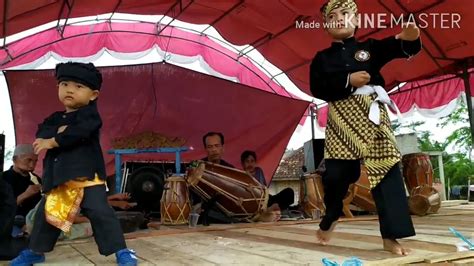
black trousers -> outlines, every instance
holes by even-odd
[[[270,195],[269,198],[267,206],[270,206],[276,203],[279,205],[280,210],[284,210],[288,209],[288,207],[294,203],[294,193],[293,189],[290,188],[286,188],[281,191],[275,195]]]
[[[17,257],[20,252],[28,246],[28,238],[12,238],[11,235],[15,217],[16,211],[16,199],[10,184],[4,181],[0,175],[0,261],[8,260],[12,260],[13,258]]]
[[[379,184],[371,191],[375,202],[379,218],[380,228],[382,238],[387,239],[397,239],[415,235],[415,231],[413,225],[409,212],[407,199],[399,165],[395,164],[388,172]],[[323,176],[323,182],[325,195],[324,200],[326,207],[326,213],[320,224],[320,228],[325,231],[329,229],[333,222],[337,221],[341,214],[343,206],[343,200],[348,190],[350,184],[355,183],[358,179],[360,175],[360,160],[342,160],[326,159],[326,171]]]
[[[81,212],[90,220],[95,240],[98,246],[100,254],[107,256],[127,247],[120,224],[112,208],[108,205],[105,186],[99,185],[84,188],[84,196],[81,205]],[[30,239],[30,248],[36,252],[48,252],[53,250],[61,231],[61,230],[48,223],[46,220],[44,211],[46,198],[44,196],[37,211]]]

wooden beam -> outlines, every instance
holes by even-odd
[[[460,259],[470,258],[474,257],[474,251],[468,251],[464,252],[459,252],[441,255],[434,256],[430,258],[426,258],[424,261],[427,263],[433,263],[442,262]]]

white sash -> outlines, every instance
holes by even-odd
[[[400,112],[394,101],[390,99],[390,98],[384,88],[378,85],[364,85],[356,90],[353,94],[356,95],[366,95],[377,94],[377,96],[371,104],[369,111],[369,119],[377,125],[381,124],[380,123],[380,107],[378,102],[386,104],[396,111],[400,124],[402,121],[402,117]]]

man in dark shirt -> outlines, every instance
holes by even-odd
[[[40,179],[32,173],[35,169],[38,158],[38,156],[34,154],[33,148],[31,144],[20,144],[15,148],[13,158],[13,166],[8,170],[3,173],[3,180],[10,185],[17,205],[16,212],[16,220],[13,232],[13,236],[21,235],[21,228],[24,224],[24,219],[30,210],[34,208],[41,199],[41,192],[40,194],[41,186]]]
[[[13,224],[14,218],[16,211],[16,201],[12,190],[10,185],[4,181],[0,172],[0,218],[1,216],[0,223],[0,243],[3,243],[5,239],[9,239],[12,231]]]
[[[17,256],[20,252],[22,250],[27,247],[27,238],[12,238],[11,236],[16,210],[16,200],[14,196],[13,191],[11,187],[8,183],[3,180],[2,174],[0,171],[0,240],[0,261],[10,260]]]
[[[222,159],[222,156],[224,152],[224,135],[219,132],[209,132],[204,135],[202,139],[204,147],[208,155],[200,160],[210,162],[217,164],[228,167],[235,168],[233,165]],[[192,202],[193,200],[194,209],[202,208],[202,214],[200,220],[203,225],[208,225],[212,222],[213,223],[229,223],[233,222],[233,220],[217,208],[214,200],[204,201],[197,194],[192,191],[191,194]]]

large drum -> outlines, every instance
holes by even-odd
[[[363,165],[361,165],[361,174],[359,180],[355,184],[355,194],[352,203],[358,207],[366,211],[372,212],[376,212],[376,206],[373,197],[371,193],[370,185],[368,177],[367,168]]]
[[[410,212],[416,215],[423,216],[429,214],[437,213],[441,205],[441,201],[439,192],[431,186],[427,185],[423,185],[415,188],[411,191],[410,196],[408,201],[409,205]]]
[[[319,209],[323,213],[325,212],[324,197],[324,193],[322,181],[322,177],[318,174],[314,173],[315,174],[311,174],[303,176],[300,181],[300,186],[299,203],[303,211],[307,217],[312,217],[312,210]]]
[[[208,162],[199,161],[197,167],[188,169],[187,181],[193,190],[203,198],[207,200],[211,200],[215,201],[218,208],[228,216],[237,219],[246,220],[250,220],[254,218],[264,210],[266,209],[268,200],[268,192],[266,187],[260,184],[257,180],[247,173],[240,170],[219,165]]]
[[[419,186],[426,185],[433,186],[433,169],[431,164],[429,155],[422,153],[411,153],[403,156],[402,160],[403,166],[403,175],[409,191],[411,191],[415,188]]]
[[[184,177],[172,176],[167,179],[164,186],[164,189],[161,200],[161,223],[166,225],[170,225],[187,224],[191,208],[189,197],[189,190]]]

